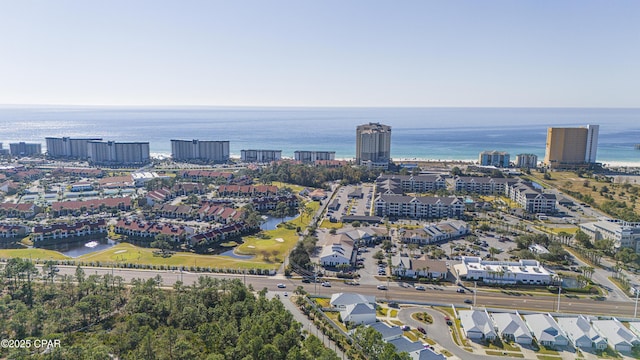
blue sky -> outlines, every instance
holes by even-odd
[[[475,1],[274,0],[182,1],[0,0],[0,104],[152,105],[275,106],[478,106],[523,107],[636,107],[640,105],[640,1],[497,1],[491,0]]]

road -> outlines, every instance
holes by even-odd
[[[287,279],[281,276],[272,277],[247,275],[196,273],[168,271],[162,271],[84,267],[85,274],[111,274],[122,277],[126,283],[130,283],[132,279],[149,279],[160,275],[164,286],[172,286],[176,281],[181,280],[187,285],[193,284],[201,276],[206,276],[220,278],[236,278],[244,281],[247,285],[251,284],[255,290],[259,290],[266,287],[269,291],[278,291],[277,283],[285,283],[288,291],[293,291],[298,286],[303,286],[308,293],[324,296],[329,296],[334,293],[343,292],[356,292],[366,295],[373,295],[382,300],[392,300],[400,302],[423,304],[455,304],[464,305],[464,299],[473,299],[472,294],[462,294],[455,292],[455,287],[438,287],[439,291],[427,287],[427,291],[418,291],[409,286],[403,287],[404,283],[390,282],[389,291],[378,290],[375,285],[350,286],[337,281],[331,281],[332,287],[323,287],[318,284],[303,283],[299,280]],[[503,308],[549,312],[555,311],[557,307],[557,296],[536,296],[520,294],[513,295],[497,292],[487,292],[479,290],[476,299],[476,306],[496,308]],[[628,301],[599,301],[588,298],[576,299],[562,295],[561,300],[560,312],[565,312],[598,315],[620,316],[629,318],[633,316],[635,303]],[[75,275],[75,266],[59,266],[60,270],[59,274]]]

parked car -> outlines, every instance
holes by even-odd
[[[286,288],[286,285],[282,283],[278,283],[277,286],[279,288]]]
[[[445,318],[444,318],[446,323],[450,326],[454,324],[453,323],[450,317],[449,316],[445,316]]]
[[[426,334],[426,330],[422,327],[417,327],[416,329],[423,334]]]
[[[401,330],[406,331],[410,331],[411,327],[410,329],[410,326],[406,325],[402,325],[404,326],[401,326]]]
[[[287,297],[288,295],[288,293],[286,292],[284,292],[284,296]]]
[[[301,280],[303,281],[301,282],[306,283],[311,283],[311,280],[307,278],[305,278]]]

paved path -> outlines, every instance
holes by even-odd
[[[280,300],[284,306],[294,317],[294,319],[303,325],[303,330],[306,330],[320,339],[324,344],[324,346],[336,352],[337,356],[342,359],[347,359],[346,355],[337,347],[336,343],[329,339],[329,337],[324,335],[300,310],[289,296],[284,297],[284,291],[270,291],[266,294],[268,298],[272,298],[279,294]]]

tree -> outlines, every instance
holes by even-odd
[[[490,247],[488,250],[492,260],[495,260],[495,255],[501,252],[502,251],[494,247]]]
[[[587,248],[592,248],[593,244],[591,243],[590,236],[581,230],[579,228],[574,235],[574,238],[582,247]]]

